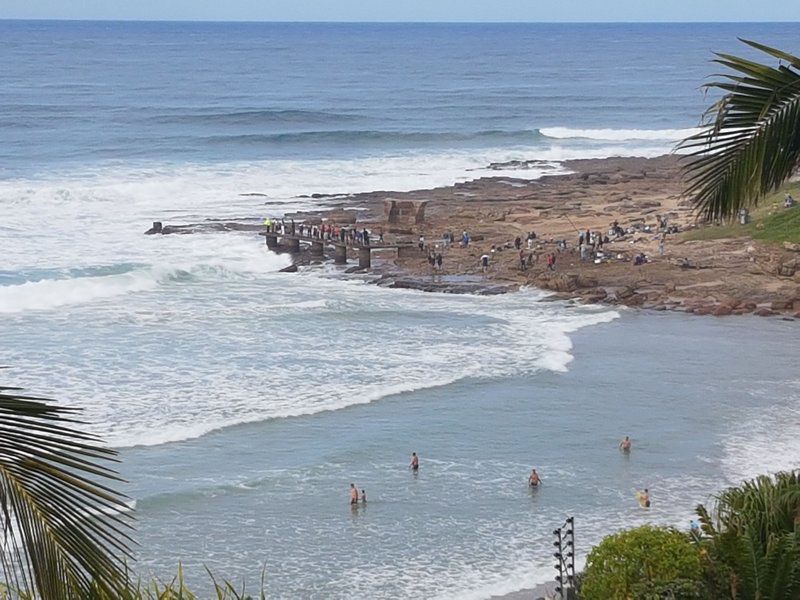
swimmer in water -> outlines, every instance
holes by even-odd
[[[637,495],[640,505],[645,508],[649,508],[651,506],[651,502],[649,494],[649,491],[646,487],[643,491],[637,492]]]
[[[367,498],[366,494],[365,489],[362,489],[361,492],[361,502],[364,504],[368,503],[367,502]]]
[[[358,504],[359,498],[358,490],[354,484],[355,483],[350,483],[350,502],[351,506],[355,506]]]
[[[629,436],[625,436],[625,438],[620,442],[619,447],[623,452],[630,452],[632,444],[630,439]]]
[[[534,487],[538,487],[542,482],[540,477],[537,472],[535,468],[533,468],[528,480],[529,486]]]
[[[409,467],[413,472],[417,472],[419,469],[419,458],[416,453],[417,452],[412,452],[412,455]]]

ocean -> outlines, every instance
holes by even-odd
[[[560,170],[563,159],[661,155],[695,127],[712,99],[700,88],[719,67],[709,62],[714,51],[753,55],[736,37],[754,39],[798,54],[798,24],[331,24],[0,21],[0,326],[3,381],[84,409],[89,428],[121,451],[125,490],[137,504],[137,570],[165,578],[183,562],[190,584],[210,589],[202,566],[254,588],[264,567],[270,598],[487,598],[553,578],[551,532],[566,516],[575,515],[579,559],[610,530],[646,522],[687,525],[695,504],[746,476],[797,466],[800,455],[800,385],[795,323],[752,318],[712,319],[542,302],[544,294],[532,289],[500,297],[450,296],[379,288],[329,268],[277,273],[290,259],[267,252],[262,239],[250,233],[143,236],[152,221],[183,223],[220,218],[258,218],[325,204],[310,195],[427,188],[481,177],[491,162],[538,159]],[[351,481],[368,491],[369,505],[351,512],[346,497]],[[632,491],[648,486],[654,508],[640,511]],[[545,482],[532,494],[525,483],[533,466]],[[616,445],[625,434],[634,439],[631,457],[620,455]],[[412,450],[420,454],[423,466],[415,477],[406,469]],[[535,178],[545,172],[529,169],[508,175]]]

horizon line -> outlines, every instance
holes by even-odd
[[[273,24],[396,24],[419,25],[450,24],[507,24],[511,25],[540,24],[586,25],[621,24],[646,24],[650,25],[669,24],[799,24],[800,20],[777,21],[769,20],[743,21],[725,20],[713,21],[691,20],[675,20],[653,21],[642,20],[620,21],[579,21],[557,20],[528,21],[484,20],[459,20],[455,21],[437,20],[419,21],[391,20],[387,21],[369,20],[350,21],[346,20],[265,20],[231,19],[226,20],[210,19],[179,19],[103,18],[39,18],[17,17],[0,17],[0,22],[18,21],[37,22],[87,22],[110,23],[126,22],[137,23],[208,23]]]

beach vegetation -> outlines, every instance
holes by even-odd
[[[703,536],[699,541],[706,570],[711,597],[735,600],[785,600],[800,598],[800,471],[779,473],[773,476],[762,476],[726,490],[717,496],[710,508],[700,505],[697,510]]]
[[[699,213],[709,221],[735,217],[740,209],[756,206],[768,194],[779,188],[795,171],[800,160],[800,58],[777,49],[753,41],[741,40],[746,44],[776,60],[778,64],[766,64],[725,53],[717,53],[714,62],[729,70],[704,86],[707,90],[724,94],[707,111],[700,131],[681,142],[677,148],[688,153],[683,157],[686,182],[686,193],[694,202]]]
[[[47,399],[25,395],[20,388],[0,386],[0,524],[2,531],[0,542],[0,600],[196,600],[203,597],[221,600],[264,600],[265,570],[261,576],[261,589],[254,594],[226,580],[217,578],[207,569],[213,592],[198,595],[186,586],[182,565],[171,580],[164,582],[157,579],[144,580],[134,576],[128,567],[134,544],[132,506],[128,498],[113,488],[123,481],[111,466],[118,460],[116,451],[105,447],[97,437],[82,431],[77,408],[59,406]]]
[[[124,598],[132,590],[126,564],[130,558],[132,519],[127,498],[110,486],[122,480],[109,465],[116,461],[116,451],[105,447],[95,436],[80,431],[76,416],[79,409],[57,406],[48,400],[24,395],[19,388],[0,386],[0,519],[3,531],[1,561],[5,597],[74,599],[99,598]]]
[[[580,595],[583,600],[626,600],[632,598],[669,598],[675,600],[690,600],[706,598],[700,554],[688,535],[673,528],[655,527],[646,525],[607,536],[589,553],[582,579]]]
[[[796,197],[800,196],[800,185],[793,183],[781,187],[779,191],[766,196],[757,208],[750,213],[749,222],[744,225],[734,222],[728,222],[717,224],[709,224],[690,230],[683,234],[683,239],[688,241],[745,238],[750,238],[772,244],[781,244],[785,242],[800,243],[800,205],[796,205],[790,208],[783,208],[784,193],[790,193]]]

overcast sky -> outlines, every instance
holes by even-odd
[[[800,2],[796,0],[0,0],[0,18],[43,19],[126,19],[151,20],[322,21],[800,21]]]

